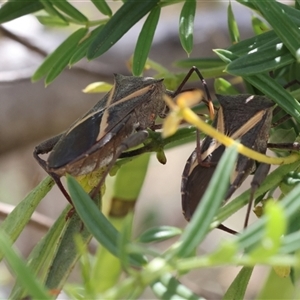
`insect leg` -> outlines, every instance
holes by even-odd
[[[108,165],[107,166],[104,173],[103,174],[101,179],[98,184],[93,190],[90,194],[90,195],[93,199],[97,194],[104,183],[106,177],[118,158],[119,158],[122,153],[123,152],[130,148],[134,147],[142,143],[149,136],[148,131],[144,130],[140,131],[139,131],[134,134],[130,136],[122,142],[116,151],[112,159]]]
[[[61,138],[62,134],[53,137],[43,142],[35,147],[33,154],[34,157],[42,168],[51,176],[65,197],[70,204],[73,205],[72,201],[69,195],[62,184],[59,176],[54,173],[50,172],[49,173],[48,167],[46,161],[39,157],[40,154],[45,154],[51,151],[55,145],[56,145],[60,138]]]
[[[250,198],[247,209],[244,225],[244,228],[246,228],[248,224],[250,213],[252,206],[252,204],[254,199],[254,195],[256,191],[268,174],[270,169],[270,165],[269,164],[261,163],[258,167],[253,177],[251,184],[251,189]]]
[[[199,69],[197,67],[193,66],[189,71],[177,89],[173,92],[167,91],[167,94],[173,98],[177,96],[179,93],[183,92],[183,87],[192,75],[195,72],[198,76],[202,84],[206,94],[207,98],[208,99],[203,99],[203,100],[206,104],[209,110],[211,119],[213,119],[214,113],[214,107],[212,103],[211,96],[205,80]]]
[[[60,138],[61,138],[62,134],[57,135],[41,143],[35,147],[33,154],[34,157],[42,168],[48,173],[48,168],[45,160],[42,159],[38,156],[41,154],[45,154],[51,151],[55,145],[56,145]]]
[[[293,151],[300,151],[300,143],[296,142],[292,143],[268,143],[267,146],[269,148],[279,149]]]

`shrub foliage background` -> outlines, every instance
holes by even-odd
[[[259,220],[236,236],[230,238],[211,253],[199,256],[194,251],[212,228],[248,203],[249,190],[220,209],[227,186],[225,178],[229,178],[237,155],[235,148],[228,148],[222,158],[207,190],[192,220],[185,229],[166,226],[151,228],[135,239],[131,238],[132,212],[117,220],[111,217],[105,217],[90,199],[82,187],[88,191],[88,176],[80,179],[79,183],[71,177],[67,178],[68,187],[77,212],[66,221],[70,207],[66,208],[45,236],[36,246],[26,261],[22,260],[11,246],[23,230],[36,207],[53,185],[53,181],[48,177],[36,187],[15,209],[0,226],[0,257],[5,259],[16,276],[17,282],[10,297],[16,299],[29,295],[36,299],[52,299],[63,287],[72,299],[102,299],[138,298],[146,287],[150,286],[157,298],[202,299],[180,283],[180,276],[194,269],[225,265],[242,266],[241,270],[223,297],[225,299],[243,299],[254,265],[265,264],[287,272],[292,268],[290,279],[294,286],[283,280],[279,281],[280,289],[274,296],[274,284],[278,284],[278,278],[270,277],[260,293],[259,298],[281,298],[299,294],[297,283],[300,264],[298,252],[300,247],[299,214],[300,207],[298,177],[300,159],[290,164],[285,164],[275,169],[262,184],[254,196],[260,201],[265,197],[272,197],[272,191],[279,187],[282,194],[279,201],[269,201],[265,206],[264,214]],[[225,49],[214,49],[210,58],[186,59],[176,62],[178,67],[189,68],[193,65],[197,66],[206,78],[215,78],[215,91],[221,94],[238,94],[233,84],[219,77],[228,74],[240,78],[248,93],[264,94],[274,101],[284,114],[288,113],[292,118],[279,127],[272,130],[271,139],[281,142],[297,142],[300,125],[299,85],[294,85],[285,90],[283,86],[299,78],[300,42],[300,3],[296,0],[292,6],[274,1],[247,0],[238,2],[257,13],[252,19],[253,37],[242,41],[229,3],[228,10],[228,29],[232,43]],[[106,1],[91,1],[103,16],[100,20],[92,21],[69,2],[50,0],[22,1],[10,0],[0,8],[0,24],[34,12],[42,24],[49,26],[62,26],[77,25],[77,29],[54,51],[44,61],[32,76],[33,81],[44,79],[47,86],[68,66],[72,66],[85,57],[89,60],[99,57],[108,50],[136,23],[146,15],[145,21],[137,40],[132,62],[132,74],[141,76],[146,64],[157,71],[156,77],[164,77],[168,88],[175,89],[185,73],[173,74],[161,66],[147,59],[161,11],[176,2],[183,2],[178,31],[183,49],[189,54],[193,47],[193,25],[197,4],[196,0],[182,1],[155,0],[139,1],[124,1],[114,14]],[[124,196],[129,193],[133,199],[137,199],[147,168],[149,155],[145,154],[128,163],[125,159],[120,162],[125,165],[118,172],[114,193]],[[163,140],[159,133],[152,133],[151,138],[160,140],[160,145],[170,147],[181,144],[194,137],[195,129],[181,128],[171,137]],[[82,272],[82,285],[65,285],[65,281],[79,258]],[[178,240],[167,251],[160,253],[148,244],[178,236]],[[92,260],[87,250],[87,244],[93,236],[101,245]],[[140,181],[136,181],[129,187],[123,182],[135,168],[139,170]],[[151,148],[162,156],[162,149]],[[90,174],[91,178],[99,178],[100,174]],[[119,280],[122,271],[126,271],[126,276]]]

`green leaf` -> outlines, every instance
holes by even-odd
[[[132,71],[134,76],[140,76],[143,72],[146,62],[151,46],[159,18],[161,9],[158,5],[151,11],[144,24],[138,38],[134,53]]]
[[[243,76],[244,80],[245,80],[249,83],[254,86],[271,99],[275,101],[279,106],[289,114],[295,118],[300,123],[300,105],[298,101],[294,98],[279,84],[276,81],[266,74],[259,74],[257,75],[247,76]],[[237,58],[232,52],[225,50],[219,49],[214,51],[219,55],[219,57],[225,61],[231,62],[233,60]]]
[[[227,64],[228,64],[237,59],[238,57],[237,55],[232,52],[228,50],[222,49],[213,49],[213,50],[219,57],[222,60]],[[224,70],[223,71],[224,73]]]
[[[252,0],[252,1],[268,22],[273,28],[276,33],[298,62],[300,61],[300,46],[299,48],[300,32],[298,26],[294,22],[288,15],[286,11],[284,11],[277,1],[273,0],[264,1],[256,0]]]
[[[49,295],[45,289],[37,279],[32,274],[31,269],[27,268],[25,264],[17,253],[13,249],[12,242],[2,229],[0,232],[0,251],[2,255],[4,255],[7,262],[11,269],[15,274],[18,280],[24,287],[33,298],[38,299],[53,299]]]
[[[104,25],[101,25],[97,27],[89,33],[86,35],[88,36],[83,39],[85,40],[81,40],[77,46],[75,51],[70,59],[69,64],[71,66],[73,65],[86,56],[87,50],[89,46],[90,46],[94,39],[97,34],[103,29]]]
[[[179,241],[179,246],[171,254],[180,257],[186,257],[190,255],[203,239],[209,229],[212,220],[216,213],[219,209],[227,191],[231,174],[237,155],[235,147],[231,147],[226,149],[219,163],[206,191],[197,208],[190,222],[187,226]]]
[[[114,186],[113,197],[122,200],[126,202],[131,201],[136,201],[138,197],[144,182],[147,172],[150,157],[149,153],[141,155],[135,158],[131,161],[121,167],[117,175]]]
[[[40,23],[47,26],[50,26],[55,27],[53,26],[61,27],[65,27],[69,25],[69,23],[56,16],[48,15],[46,16],[42,15],[40,16],[36,16],[36,17]]]
[[[252,16],[251,23],[252,21],[252,27],[255,34],[257,35],[261,34],[270,30],[269,26],[259,18],[255,16]]]
[[[293,253],[300,250],[300,232],[298,231],[296,232],[295,232],[283,237],[282,241],[282,245],[280,249],[280,253],[284,254],[288,254]]]
[[[59,62],[60,62],[60,66],[62,66],[62,62],[68,57],[72,56],[73,51],[78,43],[83,38],[87,31],[87,29],[85,28],[80,28],[72,34],[53,52],[49,55],[48,55],[44,61],[35,72],[32,77],[32,81],[34,82],[39,80],[53,69],[54,66]]]
[[[107,219],[93,202],[89,196],[82,188],[76,180],[70,176],[67,176],[67,182],[68,186],[73,203],[77,212],[87,228],[99,242],[106,248],[114,255],[117,256],[118,254],[118,247],[117,242],[119,239],[119,234],[117,230],[109,223]],[[132,258],[132,263],[139,266],[145,261],[141,256],[138,260]]]
[[[88,21],[88,18],[84,15],[78,10],[68,2],[65,0],[58,0],[60,1],[55,0],[51,0],[52,4],[56,7],[61,11],[75,20],[83,23]]]
[[[101,13],[108,16],[112,16],[112,12],[110,8],[107,4],[105,0],[91,0],[92,2]]]
[[[231,3],[230,1],[228,7],[227,11],[228,29],[232,45],[240,41],[240,36],[238,26],[233,13]]]
[[[73,213],[71,217],[69,215],[71,211],[65,216],[65,220],[67,219],[65,227],[57,241],[57,244],[55,248],[55,252],[47,274],[47,277],[45,282],[46,286],[50,289],[57,290],[61,290],[79,258],[80,254],[77,249],[76,244],[74,236],[79,234],[84,244],[88,244],[92,237],[92,235],[88,229],[83,225],[81,220],[76,212]]]
[[[175,66],[181,67],[182,68],[186,68],[190,69],[192,67],[190,66],[195,66],[199,69],[200,69],[202,74],[204,78],[208,78],[220,76],[224,75],[224,70],[226,66],[226,64],[219,58],[187,58],[189,59],[180,60],[175,62]]]
[[[136,0],[128,0],[112,17],[106,24],[102,31],[97,35],[93,42],[90,46],[87,53],[87,58],[90,60],[94,59],[107,51],[135,24],[145,15],[154,8],[157,4],[159,0],[148,0],[140,2],[138,6]],[[119,21],[122,20],[122,22]]]
[[[300,123],[300,105],[298,101],[294,98],[279,84],[272,78],[265,74],[260,74],[255,76],[244,76],[244,79],[257,88],[267,96],[271,99],[275,101],[282,109],[292,116]]]
[[[245,299],[245,293],[250,279],[253,271],[253,267],[243,267],[240,271],[239,273],[229,287],[222,299],[224,300]]]
[[[265,213],[264,215],[266,219],[265,233],[261,241],[250,254],[251,259],[260,259],[267,258],[273,255],[277,254],[279,248],[281,244],[281,237],[285,234],[286,230],[287,224],[283,209],[276,203],[272,201],[268,201],[265,206]]]
[[[271,43],[275,44],[280,42],[280,40],[277,36],[275,32],[272,30],[261,34],[241,41],[227,48],[227,50],[233,53],[238,56],[246,55],[249,51],[253,51],[253,49],[254,49],[268,45]]]
[[[162,299],[163,300],[167,299],[186,300],[205,300],[204,298],[200,297],[195,294],[170,274],[166,273],[157,281],[152,284],[151,287],[154,293],[158,299]]]
[[[45,7],[37,0],[29,1],[9,0],[1,6],[0,7],[0,24],[7,22],[25,15],[33,13],[43,9]]]
[[[65,16],[61,14],[58,10],[56,10],[50,1],[51,0],[39,0],[43,5],[45,10],[50,14],[50,15],[55,16],[62,19],[63,21],[68,22],[65,17]]]
[[[107,92],[111,90],[113,86],[112,84],[109,84],[105,82],[94,82],[85,87],[83,90],[84,93],[102,93]]]
[[[43,181],[24,198],[14,209],[1,224],[0,229],[6,233],[12,242],[15,242],[29,221],[33,213],[40,202],[51,189],[53,187],[54,183],[53,179],[47,176]],[[0,262],[3,256],[0,253]]]
[[[158,227],[154,227],[149,229],[143,233],[138,237],[137,241],[141,243],[148,243],[161,241],[172,238],[173,237],[181,234],[182,230],[176,227],[168,226],[160,226]]]
[[[255,10],[256,8],[254,4],[253,5],[252,1],[246,0],[235,0],[238,2],[242,4],[251,9]]]
[[[263,237],[264,233],[264,229],[266,225],[267,221],[266,216],[263,216],[257,221],[253,224],[245,229],[243,233],[238,236],[236,241],[239,243],[240,247],[245,248],[251,248],[255,246],[260,242]],[[300,202],[296,200],[299,198],[300,189],[300,185],[298,185],[287,195],[281,200],[279,204],[284,210],[285,215],[287,219],[292,218],[297,213],[300,208]]]
[[[216,94],[227,95],[236,95],[240,94],[238,90],[236,90],[234,86],[228,81],[222,78],[216,78],[214,82],[214,89]]]
[[[196,1],[194,0],[186,0],[181,11],[179,22],[179,35],[181,44],[183,48],[187,53],[188,55],[192,52],[193,44],[193,36],[194,22],[196,7]]]
[[[27,260],[27,265],[30,269],[32,273],[37,276],[38,275],[39,280],[44,283],[46,278],[47,272],[55,254],[60,237],[63,231],[66,224],[66,217],[72,206],[68,205],[64,210],[59,217],[51,227],[47,233],[38,243],[31,252]],[[19,284],[17,281],[10,295],[10,299],[21,299],[26,296],[25,289],[20,288]]]
[[[226,71],[231,74],[238,76],[250,75],[254,75],[274,70],[292,63],[295,59],[293,56],[283,44],[284,43],[272,43],[271,45],[259,47],[254,49],[246,54],[234,60],[227,66]]]

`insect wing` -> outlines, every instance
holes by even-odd
[[[182,184],[181,188],[182,194],[182,207],[185,218],[189,221],[192,216],[198,205],[200,200],[204,194],[212,176],[216,168],[217,164],[223,153],[225,148],[222,144],[206,159],[202,163],[198,163],[197,158],[197,152],[195,149],[187,161],[182,177]],[[206,141],[211,140],[211,138],[207,138]]]
[[[212,125],[220,131],[234,139],[239,139],[243,145],[265,154],[271,123],[272,113],[274,106],[273,102],[262,96],[242,95],[230,96],[216,95],[220,104],[220,108],[216,116]],[[183,212],[187,221],[191,218],[206,189],[218,162],[225,149],[224,145],[217,145],[215,141],[210,137],[206,137],[201,148],[202,163],[197,161],[196,151],[194,151],[188,160],[183,173],[182,186],[182,202]],[[231,184],[225,199],[226,201],[242,183],[245,179],[255,168],[255,162],[242,155],[239,155],[234,173],[231,179]],[[202,157],[206,152],[210,155]]]
[[[152,100],[151,95],[158,84],[159,88],[159,93],[162,99],[162,91],[164,88],[161,80],[157,80],[152,78],[146,78],[130,76],[124,76],[119,74],[115,74],[115,84],[111,91],[102,99],[86,114],[72,125],[68,131],[63,135],[50,154],[48,160],[48,164],[49,168],[57,169],[92,153],[103,147],[115,136],[122,130],[123,126],[132,127],[128,130],[124,130],[124,135],[128,135],[128,131],[133,132],[135,124],[130,124],[129,120],[131,119],[129,116],[135,109],[147,101]]]

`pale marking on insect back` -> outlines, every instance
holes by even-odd
[[[260,121],[261,121],[266,112],[267,111],[260,111],[257,113],[243,125],[236,131],[231,135],[230,136],[231,138],[235,140],[240,138],[255,126]],[[201,154],[201,161],[203,161],[217,149],[222,144],[212,139],[212,142],[208,149]],[[228,132],[225,132],[225,130],[223,112],[222,108],[221,107],[218,113],[218,121],[216,127],[217,130],[222,133],[228,135]],[[194,160],[193,164],[191,166],[189,175],[198,164],[198,160]]]
[[[260,111],[257,113],[250,119],[237,130],[231,136],[232,139],[236,139],[240,138],[249,131],[261,121],[266,112],[265,110],[261,111]]]
[[[72,126],[70,128],[66,134],[66,135],[68,134],[75,128],[88,119],[93,118],[93,116],[97,114],[102,111],[106,110],[109,105],[104,106],[106,107],[100,109],[100,110],[95,111],[87,115],[83,118],[79,120]],[[109,91],[109,95],[107,103],[109,103],[110,102],[113,95],[114,94],[115,86],[113,86],[113,88]]]
[[[101,133],[103,125],[101,124],[108,124],[108,118],[109,116],[108,109],[105,109],[99,125],[99,130],[98,135],[96,139],[97,142],[99,140],[99,136]],[[113,102],[114,96],[113,98],[115,91],[115,84],[112,89],[108,100],[107,103],[106,107],[108,108],[113,106]],[[117,103],[119,103],[118,101]]]
[[[113,97],[115,89],[115,86],[110,90],[109,95],[108,101],[106,106],[97,111],[95,111],[87,115],[83,118],[79,120],[70,128],[66,134],[66,135],[70,133],[74,128],[78,126],[86,120],[93,117],[95,115],[102,111],[104,111],[102,119],[99,125],[100,125],[100,131],[96,140],[97,141],[105,135],[105,127],[103,130],[103,125],[101,124],[107,124],[108,126],[107,121],[107,116],[109,115],[108,108],[110,108],[116,105],[118,105],[129,100],[130,100],[135,97],[140,96],[146,93],[150,90],[154,88],[154,84],[149,86],[141,89],[113,103],[110,103],[113,101]],[[101,132],[104,132],[104,134],[101,134]]]
[[[120,105],[125,102],[137,97],[139,97],[145,95],[148,91],[152,90],[155,86],[154,85],[150,85],[134,92],[129,95],[110,105],[108,108],[110,108],[116,105]],[[109,111],[107,108],[103,115],[100,125],[100,130],[98,135],[96,139],[97,142],[107,134],[107,132],[106,130],[109,125],[109,123],[107,122],[109,115]]]

